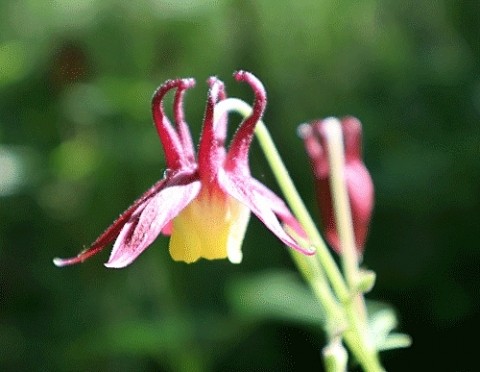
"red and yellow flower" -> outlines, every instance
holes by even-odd
[[[165,176],[135,202],[88,248],[75,257],[66,259],[55,258],[54,262],[58,267],[79,263],[101,251],[110,243],[116,240],[106,267],[119,268],[127,266],[152,244],[159,234],[171,235],[169,248],[173,260],[191,263],[201,258],[212,259],[228,258],[232,263],[239,263],[242,259],[241,247],[251,212],[259,218],[268,229],[286,245],[305,254],[314,253],[301,247],[284,229],[285,225],[301,237],[305,237],[305,233],[282,200],[265,186],[251,176],[248,160],[249,149],[254,133],[255,125],[262,117],[266,104],[266,93],[262,84],[253,74],[239,70],[234,75],[237,81],[247,82],[254,91],[255,97],[252,114],[241,123],[228,148],[224,147],[228,127],[226,114],[215,116],[216,104],[226,98],[223,82],[214,77],[209,79],[209,91],[202,131],[197,154],[195,153],[189,128],[184,119],[183,100],[185,91],[194,86],[194,79],[180,79],[167,81],[155,92],[152,102],[153,119],[165,153],[167,169]],[[173,105],[175,126],[171,124],[164,112],[163,103],[166,92],[176,89]]]

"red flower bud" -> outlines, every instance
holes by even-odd
[[[346,117],[341,120],[344,145],[345,159],[344,175],[349,197],[356,247],[359,253],[363,252],[364,245],[366,238],[374,204],[374,189],[371,177],[362,160],[361,147],[361,124],[359,120],[353,117]],[[299,132],[304,141],[306,150],[310,159],[315,178],[317,197],[319,207],[327,241],[337,253],[341,253],[341,248],[334,215],[332,196],[330,186],[330,173],[326,141],[327,137],[324,128],[324,119],[300,126]]]

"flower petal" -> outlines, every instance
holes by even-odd
[[[370,222],[374,204],[374,187],[372,179],[364,164],[359,161],[352,162],[348,163],[345,169],[345,177],[347,186],[351,209],[353,225],[357,249],[363,251],[368,232]]]
[[[225,167],[228,170],[240,169],[243,172],[248,171],[248,157],[249,149],[254,133],[255,125],[261,118],[264,112],[267,102],[265,89],[260,80],[250,73],[245,71],[238,71],[233,75],[237,81],[245,81],[250,85],[254,92],[255,96],[255,100],[252,114],[244,120],[233,137],[227,156]]]
[[[200,181],[194,181],[187,184],[179,185],[168,185],[156,195],[149,200],[140,215],[138,221],[129,221],[121,231],[115,243],[109,260],[104,266],[112,268],[121,268],[127,266],[133,261],[155,240],[167,223],[180,213],[199,193],[201,186]]]
[[[311,166],[316,179],[327,179],[329,174],[329,167],[327,155],[323,141],[320,133],[321,121],[317,120],[310,124],[304,123],[299,126],[297,132],[304,141],[304,145],[307,153],[310,159]]]
[[[228,114],[226,112],[214,122],[214,133],[218,148],[219,147],[224,148],[227,135]],[[226,99],[227,95],[226,94],[224,83],[220,80],[215,77],[210,77],[207,82],[211,88],[214,84],[218,85],[218,102]]]
[[[144,207],[147,201],[164,186],[165,180],[160,180],[149,189],[112,223],[95,241],[89,248],[83,251],[75,257],[65,259],[59,258],[55,258],[53,261],[55,265],[61,267],[75,264],[83,262],[90,257],[100,252],[110,243],[116,238],[126,223],[136,211],[141,211]]]
[[[185,155],[184,143],[188,142],[188,137],[184,134],[182,140],[171,124],[166,115],[163,108],[163,100],[167,92],[168,92],[176,87],[189,86],[192,84],[190,79],[178,79],[176,80],[168,80],[157,89],[153,96],[151,105],[154,122],[164,150],[167,167],[171,169],[179,169],[184,165],[189,164],[188,156],[189,149]],[[189,129],[181,127],[182,132]],[[179,102],[178,99],[176,108],[179,109]]]
[[[219,172],[218,177],[219,184],[225,192],[233,197],[248,207],[264,224],[269,230],[273,233],[286,245],[302,253],[311,255],[315,252],[302,247],[291,237],[284,230],[274,213],[274,208],[282,210],[279,204],[272,206],[275,202],[264,193],[257,190],[257,185],[252,182],[252,178],[239,177],[233,176],[224,172]]]
[[[198,149],[198,168],[200,177],[206,182],[210,182],[214,179],[217,172],[224,159],[225,153],[223,146],[219,146],[216,136],[214,118],[214,109],[215,105],[224,94],[224,87],[222,82],[215,78],[211,78],[209,82],[210,86],[209,90],[203,123],[202,132]]]
[[[175,121],[177,128],[177,132],[183,148],[184,154],[186,160],[193,163],[195,159],[194,149],[190,131],[188,126],[184,118],[183,102],[185,91],[195,86],[195,79],[182,79],[178,80],[178,88],[175,94],[174,101],[174,115]]]
[[[342,128],[344,141],[346,162],[348,163],[352,161],[362,161],[362,127],[361,123],[358,119],[354,117],[349,116],[341,119]]]
[[[191,263],[203,257],[210,260],[227,258],[233,263],[240,263],[242,259],[241,247],[250,216],[249,208],[214,185],[204,185],[199,194],[173,221],[174,226],[169,246],[170,253],[173,260]]]
[[[251,184],[250,185],[255,191],[255,192],[260,194],[266,199],[267,199],[274,213],[279,217],[281,221],[292,229],[301,237],[306,239],[307,235],[306,233],[300,224],[290,211],[284,201],[271,190],[257,180],[252,178],[250,180]]]

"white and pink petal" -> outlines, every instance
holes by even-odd
[[[130,221],[124,227],[120,233],[115,243],[109,259],[105,266],[112,268],[121,268],[127,266],[137,258],[157,237],[165,226],[183,210],[199,193],[201,186],[200,181],[195,181],[182,185],[167,186],[156,195],[150,199],[136,221]]]

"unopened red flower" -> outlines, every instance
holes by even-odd
[[[345,167],[344,175],[349,197],[356,247],[359,252],[363,252],[373,208],[374,202],[374,189],[371,177],[363,162],[361,145],[362,139],[362,129],[360,121],[352,116],[341,119],[345,156]],[[324,126],[327,120],[320,120],[307,124],[303,124],[298,130],[304,141],[306,150],[310,159],[315,178],[318,204],[327,241],[337,252],[341,252],[341,248],[334,215],[332,196],[329,181],[330,173],[326,141],[327,137]]]
[[[115,240],[111,254],[106,266],[116,268],[125,267],[137,258],[162,233],[171,235],[169,248],[172,258],[177,261],[194,262],[200,258],[213,259],[227,258],[234,264],[242,261],[241,247],[251,212],[257,216],[285,245],[307,254],[314,253],[303,248],[283,229],[282,222],[302,238],[306,235],[283,201],[265,186],[251,176],[248,161],[248,155],[256,124],[262,117],[266,104],[266,92],[260,81],[251,73],[240,71],[234,74],[236,81],[246,81],[254,91],[255,99],[252,114],[241,123],[227,150],[225,143],[227,128],[227,115],[220,115],[218,119],[214,118],[216,104],[226,98],[223,82],[213,77],[209,79],[209,90],[202,130],[197,155],[194,150],[189,128],[184,119],[183,102],[185,91],[194,86],[194,79],[167,80],[155,93],[152,102],[153,119],[165,153],[167,171],[164,177],[136,201],[88,248],[75,257],[67,259],[54,259],[55,265],[62,266],[79,263],[101,251],[110,243]],[[163,100],[166,93],[176,88],[173,113],[176,126],[172,125],[166,116],[163,107]]]

